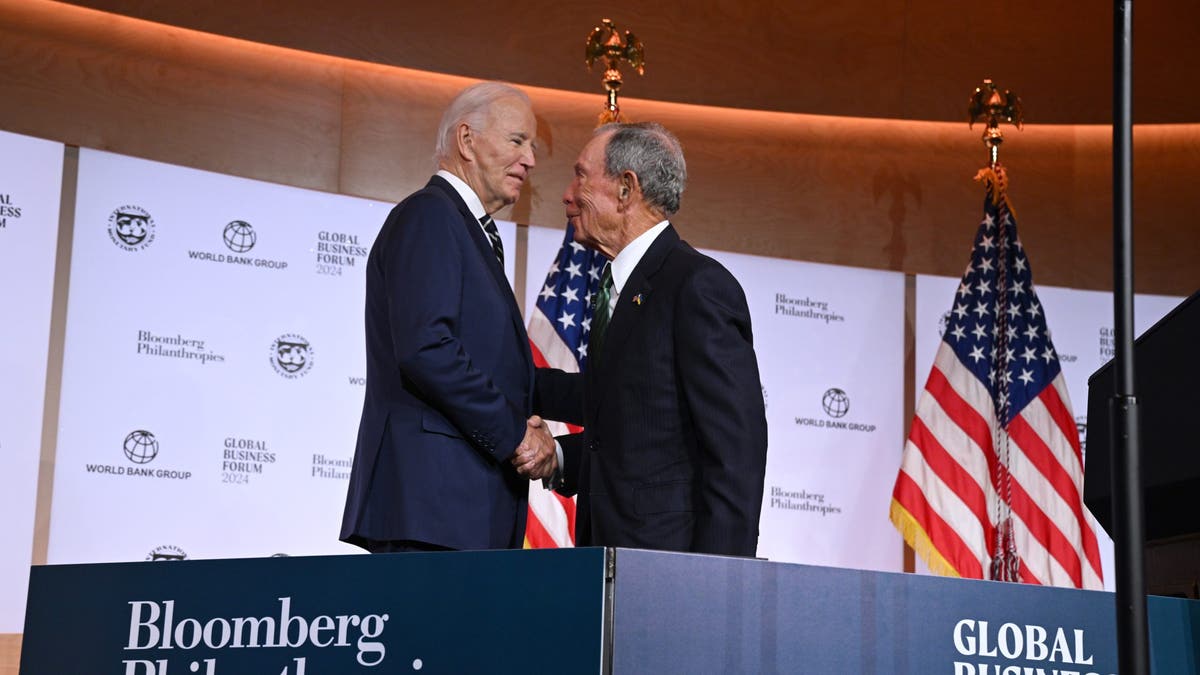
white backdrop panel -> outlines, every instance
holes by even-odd
[[[362,399],[365,362],[362,332],[366,253],[392,205],[253,181],[83,149],[81,155],[49,559],[53,563],[134,560],[185,555],[194,558],[352,552],[337,537]]]
[[[904,278],[902,274],[710,251],[705,251],[725,265],[743,285],[750,306],[756,349],[767,407],[769,450],[758,556],[780,561],[886,571],[902,571],[903,543],[887,516],[903,435],[903,386]]]
[[[0,164],[0,289],[0,342],[4,347],[0,352],[0,515],[0,633],[19,633],[23,629],[29,567],[31,558],[46,379],[46,372],[64,151],[62,144],[0,131],[0,156],[8,160]]]
[[[536,306],[537,295],[542,289],[551,264],[557,257],[565,232],[565,225],[559,228],[537,227],[529,227],[527,246],[527,269],[524,293],[524,310],[527,325],[532,312]]]
[[[1036,291],[1042,304],[1070,397],[1070,403],[1086,453],[1088,378],[1113,357],[1113,306],[1111,293],[1037,285]],[[916,279],[915,374],[916,393],[919,397],[928,376],[960,279],[926,275],[918,275]],[[1179,304],[1183,298],[1138,293],[1135,297],[1135,332],[1139,335]],[[1109,591],[1115,588],[1112,539],[1101,529],[1099,536],[1105,585]],[[927,572],[919,560],[918,571]],[[1096,433],[1107,433],[1102,428]]]

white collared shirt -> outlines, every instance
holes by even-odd
[[[610,263],[613,282],[613,287],[609,302],[610,314],[610,321],[614,312],[621,292],[633,271],[653,243],[658,237],[669,225],[669,221],[663,220],[640,235],[628,244]]]
[[[481,220],[487,214],[480,199],[469,185],[459,177],[448,171],[443,169],[436,172],[436,174],[446,180],[455,190],[463,200],[486,236],[488,236],[486,230],[483,226]],[[490,236],[488,240],[490,243]]]

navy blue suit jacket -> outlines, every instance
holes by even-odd
[[[531,405],[534,368],[526,333],[513,293],[481,227],[449,183],[435,175],[426,186],[393,208],[373,245],[368,259],[365,322],[367,365],[366,391],[340,538],[365,547],[366,541],[413,540],[458,549],[521,547],[523,542],[529,481],[519,476],[508,461],[523,437]]]
[[[584,433],[560,438],[564,452],[562,494],[578,494],[576,544],[612,546],[750,556],[756,553],[766,463],[767,431],[761,385],[752,340],[750,316],[742,287],[722,265],[693,249],[669,226],[650,246],[622,290],[597,363],[590,363],[584,375],[539,369],[535,410],[548,418],[584,424]],[[576,404],[582,396],[582,421]]]

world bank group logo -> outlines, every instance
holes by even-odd
[[[155,223],[149,212],[139,206],[131,205],[124,205],[114,210],[108,220],[108,232],[111,239],[117,246],[127,251],[135,252],[146,248],[155,240]]]
[[[271,363],[277,373],[286,378],[293,379],[303,376],[311,369],[314,361],[314,353],[310,344],[304,337],[294,334],[283,334],[273,342],[271,350]]]
[[[257,245],[257,232],[249,222],[242,220],[232,220],[224,225],[221,232],[221,239],[227,251],[209,250],[189,250],[186,253],[189,260],[266,270],[283,271],[289,267],[289,261],[256,257],[248,255]]]
[[[878,425],[871,419],[870,400],[865,410],[861,406],[854,418],[846,419],[850,409],[850,402],[848,394],[840,388],[828,388],[821,397],[821,405],[826,415],[825,419],[805,416],[795,416],[795,425],[836,432],[856,432],[873,433],[878,430]]]
[[[187,553],[178,546],[170,545],[162,545],[155,548],[148,553],[145,559],[147,561],[179,561],[188,559]]]
[[[231,251],[239,254],[249,252],[257,242],[257,235],[250,223],[240,220],[233,220],[224,227],[222,236],[225,246]]]
[[[822,398],[822,406],[826,414],[834,419],[843,417],[849,412],[850,404],[848,396],[846,392],[838,388],[830,388],[824,394]]]
[[[146,464],[152,461],[157,457],[159,450],[159,443],[151,432],[144,430],[134,430],[127,435],[123,443],[123,451],[128,460],[136,464]]]
[[[1081,448],[1081,451],[1086,452],[1087,424],[1087,420],[1086,416],[1077,416],[1075,420]]]

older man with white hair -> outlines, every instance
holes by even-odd
[[[534,367],[523,322],[504,272],[502,243],[491,214],[517,201],[535,163],[536,120],[528,96],[513,86],[489,81],[468,87],[454,99],[443,116],[436,139],[437,172],[425,186],[394,207],[377,237],[368,258],[365,320],[367,364],[366,390],[340,538],[374,552],[522,547],[527,509],[528,479],[542,477],[555,467],[554,442],[536,417],[530,420]]]

